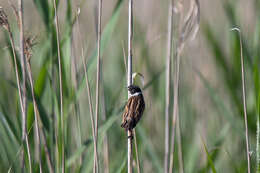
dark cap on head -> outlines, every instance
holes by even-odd
[[[128,85],[128,89],[131,94],[136,94],[134,93],[142,92],[140,88],[139,87],[134,85],[130,85],[129,87]]]

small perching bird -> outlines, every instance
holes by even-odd
[[[143,95],[141,89],[137,86],[133,85],[129,85],[131,86],[128,86],[128,90],[130,93],[130,98],[129,98],[124,110],[123,116],[123,120],[121,126],[121,127],[126,129],[127,130],[131,130],[134,128],[141,118],[145,108],[145,103]]]

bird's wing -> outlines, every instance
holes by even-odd
[[[124,110],[123,117],[123,123],[124,121],[128,115],[129,114],[129,110],[131,106],[133,99],[131,98],[129,98]]]
[[[134,115],[134,117],[137,123],[139,121],[143,113],[145,107],[144,100],[142,99],[138,99],[138,103],[137,101],[136,106],[134,110],[135,110]]]

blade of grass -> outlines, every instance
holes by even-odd
[[[248,129],[247,118],[247,114],[246,97],[245,80],[245,76],[244,63],[243,48],[242,43],[241,32],[239,28],[233,28],[232,31],[237,31],[239,33],[240,45],[240,52],[241,68],[242,82],[242,86],[243,102],[244,117],[245,127],[246,144],[247,158],[248,173],[252,172],[251,171],[250,164],[250,151],[249,142]]]
[[[260,143],[260,112],[260,82],[259,78],[258,63],[258,59],[255,63],[254,70],[254,75],[255,89],[256,99],[255,97],[256,103],[255,107],[256,105],[257,120],[256,124],[257,128],[256,133],[256,172],[259,173],[260,173],[260,155],[259,151]]]
[[[95,134],[97,142],[98,142],[98,127],[99,109],[99,102],[100,78],[100,64],[101,58],[100,53],[101,35],[101,27],[102,9],[102,0],[99,0],[98,3],[98,21],[97,38],[97,66],[96,83],[96,96],[95,117]],[[97,159],[98,160],[94,160],[96,168],[95,168],[97,173],[99,172],[99,160]],[[97,155],[96,158],[98,158],[98,148],[96,148],[97,152],[96,151]]]
[[[206,146],[203,140],[202,139],[204,149],[206,153],[207,157],[209,163],[213,173],[217,173],[216,170],[215,166],[210,155]]]
[[[53,6],[55,13],[55,19],[56,37],[57,45],[58,61],[59,79],[59,85],[60,91],[59,89],[60,95],[60,107],[61,125],[61,132],[60,137],[61,141],[60,141],[62,153],[61,154],[61,172],[64,173],[65,171],[65,153],[64,128],[64,123],[63,106],[63,96],[62,74],[61,57],[60,47],[60,43],[59,32],[60,34],[59,27],[59,22],[58,17],[56,4],[56,0],[53,0]]]
[[[78,70],[77,62],[76,47],[75,45],[76,41],[72,32],[71,39],[71,43],[72,43],[70,48],[71,50],[71,63],[72,65],[71,76],[74,89],[76,92],[78,89],[78,80],[77,76]],[[78,134],[77,137],[77,143],[78,147],[81,147],[82,145],[82,129],[80,111],[80,107],[78,99],[73,102],[73,114],[77,115],[76,116]],[[78,10],[76,16],[76,22],[78,30],[79,30],[79,19],[80,9],[78,6]],[[80,157],[79,164],[79,168],[82,163],[82,157]],[[78,33],[80,32],[78,31],[77,31]],[[81,41],[80,42],[82,45]],[[81,38],[80,36],[79,38]]]
[[[30,85],[31,89],[31,92],[33,100],[34,117],[35,122],[36,134],[36,144],[38,146],[34,148],[39,151],[35,151],[35,153],[38,153],[39,165],[40,173],[42,173],[42,164],[41,147],[40,131],[39,128],[39,120],[37,114],[36,102],[34,92],[34,88],[32,74],[31,69],[30,60],[29,58],[31,57],[27,57],[27,70],[29,78]]]

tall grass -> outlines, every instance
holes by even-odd
[[[25,172],[114,172],[118,173],[129,172],[193,172],[197,173],[216,172],[248,172],[248,156],[250,156],[250,172],[259,172],[259,66],[259,9],[260,5],[258,1],[212,1],[214,8],[205,1],[200,1],[200,10],[197,1],[188,1],[196,3],[190,6],[182,1],[174,1],[173,7],[168,8],[171,1],[102,1],[102,15],[97,15],[91,1],[45,1],[41,0],[25,1],[22,13],[13,13],[13,7],[19,9],[21,4],[15,3],[12,7],[3,0],[3,6],[0,10],[0,23],[3,28],[0,33],[0,172],[22,172],[21,165]],[[146,103],[146,109],[142,118],[136,127],[134,140],[129,140],[130,158],[128,163],[128,154],[126,142],[127,135],[120,126],[121,116],[127,97],[126,83],[130,82],[134,71],[139,72],[145,76],[143,92]],[[35,43],[31,50],[30,58],[26,61],[21,41],[36,35]],[[244,79],[246,98],[243,104],[242,80],[240,50],[243,50],[244,64]],[[129,66],[127,71],[122,43],[129,42]],[[229,31],[234,25],[241,29],[241,45],[239,36]],[[169,146],[169,168],[165,169],[165,151]],[[245,103],[247,110],[248,141],[246,140],[245,131]],[[168,32],[168,17],[172,24],[172,37]],[[241,15],[241,5],[244,12],[251,15]],[[167,122],[169,122],[169,135],[167,135]],[[99,34],[99,45],[96,38]],[[201,16],[201,24],[197,23]],[[198,28],[201,28],[195,38]],[[59,23],[55,23],[57,16]],[[16,21],[16,14],[18,19],[18,25]],[[23,19],[19,19],[23,15]]]

